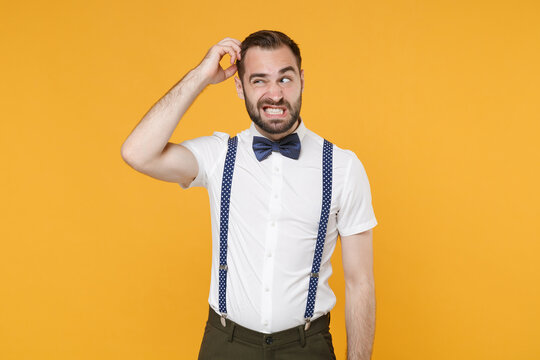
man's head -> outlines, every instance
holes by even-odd
[[[301,94],[304,86],[303,71],[301,67],[301,60],[300,51],[296,43],[285,34],[275,31],[262,30],[250,35],[242,42],[241,51],[241,60],[237,62],[237,66],[239,78],[235,78],[236,87],[240,98],[245,100],[246,108],[251,119],[263,134],[275,139],[285,136],[294,131],[298,122],[301,105]]]

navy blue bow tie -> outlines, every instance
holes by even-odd
[[[299,137],[298,137],[297,133],[293,133],[276,142],[270,140],[264,137],[254,136],[253,139],[253,145],[252,145],[256,158],[261,161],[268,157],[273,151],[279,151],[282,155],[293,159],[297,159],[299,158],[301,146]]]

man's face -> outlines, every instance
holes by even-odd
[[[243,59],[244,73],[242,81],[235,79],[239,97],[245,100],[247,112],[254,123],[266,133],[274,135],[286,135],[294,130],[300,113],[301,103],[301,96],[303,88],[303,72],[298,69],[295,56],[287,46],[283,46],[277,49],[263,49],[259,47],[249,48]]]

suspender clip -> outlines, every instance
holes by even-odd
[[[310,328],[311,322],[311,318],[305,318],[306,322],[304,329],[306,331]]]
[[[219,270],[228,270],[228,266],[226,264],[224,265],[219,265]]]
[[[319,273],[318,272],[316,273],[312,273],[314,272],[310,273],[310,277],[314,278],[318,278],[319,277]]]
[[[222,313],[221,315],[220,322],[221,320],[221,325],[224,327],[226,327],[226,320],[225,320],[227,316],[227,314],[226,313]]]

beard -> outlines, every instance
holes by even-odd
[[[244,92],[245,105],[248,113],[252,121],[264,131],[270,134],[278,134],[285,133],[291,129],[296,123],[299,117],[302,99],[301,94],[293,105],[283,99],[277,102],[272,101],[271,99],[265,98],[260,99],[255,106],[248,98]],[[279,120],[275,119],[263,120],[261,116],[262,107],[263,105],[280,106],[285,106],[289,115],[289,119]]]

